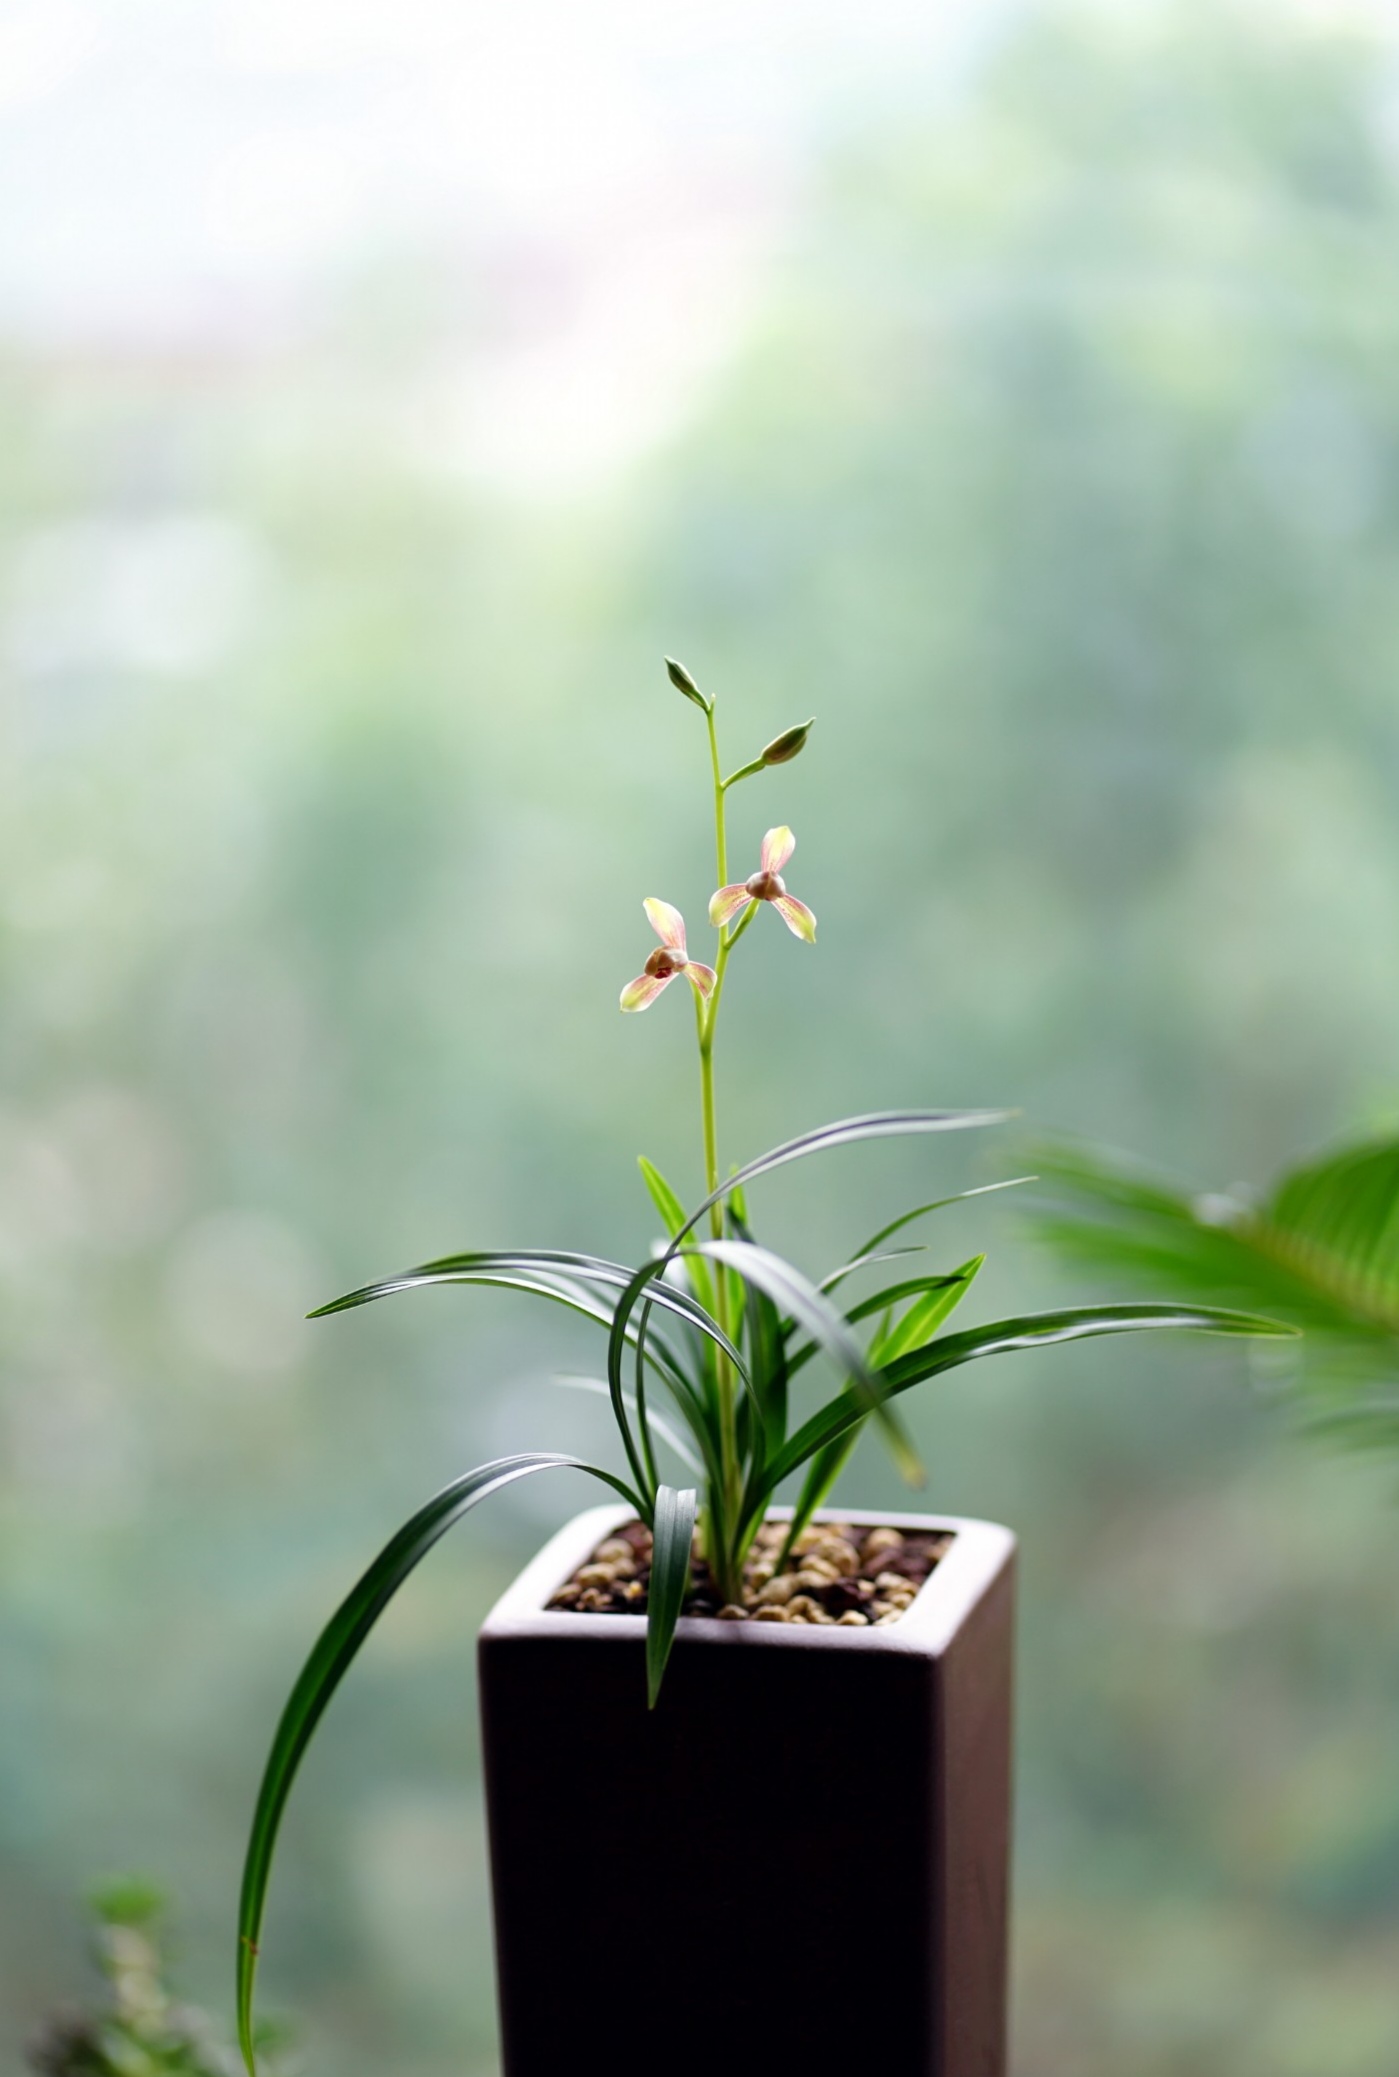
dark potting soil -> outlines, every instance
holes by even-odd
[[[727,1619],[861,1627],[896,1622],[953,1541],[951,1533],[902,1531],[886,1526],[864,1527],[840,1522],[812,1524],[801,1533],[785,1566],[778,1565],[788,1525],[778,1522],[760,1526],[745,1566],[742,1604],[723,1604],[696,1542],[692,1564],[692,1586],[683,1613]],[[547,1605],[554,1610],[586,1614],[645,1614],[650,1573],[651,1533],[635,1519],[610,1534]]]

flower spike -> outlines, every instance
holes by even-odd
[[[687,957],[684,917],[671,905],[655,898],[647,898],[643,905],[648,919],[662,943],[648,958],[641,974],[628,984],[621,993],[620,1006],[624,1012],[644,1010],[678,974],[684,973],[701,998],[707,998],[715,986],[716,976],[714,969]]]
[[[709,905],[710,922],[721,929],[747,904],[759,901],[769,901],[795,935],[807,942],[815,942],[816,918],[805,905],[787,893],[781,870],[795,850],[795,839],[791,830],[784,825],[767,832],[762,844],[759,870],[746,881],[721,888],[714,894]]]

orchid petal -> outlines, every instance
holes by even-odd
[[[717,927],[722,927],[745,905],[752,899],[746,884],[734,884],[719,889],[710,900],[708,913],[710,922]]]
[[[687,977],[702,998],[708,998],[716,984],[717,976],[714,969],[700,962],[689,961],[684,970]]]
[[[655,898],[648,898],[642,903],[649,922],[665,946],[684,955],[686,946],[684,919],[680,912],[670,904]]]
[[[815,943],[816,920],[812,912],[800,901],[789,895],[774,897],[771,905],[780,913],[791,931],[808,943]]]
[[[644,1010],[675,978],[674,974],[658,977],[643,973],[627,984],[621,993],[620,1006],[624,1012]]]
[[[784,825],[768,831],[763,840],[761,851],[761,870],[765,873],[779,873],[794,853],[796,841],[791,830]]]

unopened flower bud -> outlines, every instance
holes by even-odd
[[[701,692],[688,672],[677,660],[667,657],[665,661],[670,681],[681,693],[708,715],[712,704]]]
[[[761,754],[761,762],[768,766],[783,764],[795,758],[803,748],[810,730],[814,723],[814,717],[806,723],[789,729],[767,744]]]

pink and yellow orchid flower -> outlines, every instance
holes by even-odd
[[[742,907],[753,901],[770,901],[793,933],[807,942],[815,942],[816,918],[805,905],[787,893],[780,871],[794,853],[795,839],[790,828],[783,826],[768,831],[762,842],[760,869],[745,882],[720,888],[709,901],[710,922],[722,929]]]
[[[620,1006],[623,1011],[643,1011],[681,972],[687,976],[699,997],[707,999],[716,984],[715,969],[687,957],[684,919],[678,910],[664,901],[648,897],[643,904],[647,917],[662,943],[648,958],[642,973],[628,984],[621,993]]]

